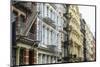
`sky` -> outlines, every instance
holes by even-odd
[[[88,26],[93,34],[94,36],[95,34],[95,7],[93,6],[79,6],[79,10],[82,15],[82,16],[85,20]]]

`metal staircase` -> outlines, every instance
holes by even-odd
[[[35,12],[37,13],[33,12],[29,18],[28,18],[26,22],[26,26],[22,34],[24,35],[22,36],[27,36],[30,29],[35,21],[37,17],[39,12]]]

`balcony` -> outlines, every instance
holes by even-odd
[[[43,20],[43,21],[54,28],[56,28],[56,25],[53,23],[55,23],[52,19],[48,17],[44,17]]]
[[[23,37],[22,35],[18,40],[19,41],[23,43],[28,44],[32,46],[38,46],[38,43],[41,42],[36,39],[36,34],[34,34],[30,32],[29,31],[28,35]]]
[[[30,32],[29,31],[27,38],[28,36],[28,39],[35,41],[36,41],[36,34],[34,34]]]
[[[55,45],[49,45],[47,46],[50,51],[56,53],[57,51],[57,46]]]

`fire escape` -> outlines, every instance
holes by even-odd
[[[69,13],[68,9],[69,11],[69,6],[71,5],[66,5],[65,9],[66,7],[66,13],[63,14],[63,15],[67,20],[66,25],[67,26],[63,27],[63,31],[64,29],[67,33],[68,34],[64,36],[65,38],[64,39],[65,41],[63,43],[64,53],[64,57],[62,59],[63,64],[64,63],[68,62],[67,63],[71,61],[69,60],[73,57],[71,56],[73,55],[69,54],[69,48],[70,50],[69,46],[72,42],[72,40],[70,38],[70,33],[72,29],[70,25],[69,27],[69,23],[71,18],[71,13]]]
[[[38,12],[34,9],[37,7],[34,6],[33,8],[31,3],[19,3],[18,6],[20,6],[27,10],[31,13],[30,16],[28,16],[25,22],[26,23],[20,23],[20,27],[19,25],[18,30],[16,34],[17,37],[16,40],[21,40],[21,42],[31,44],[31,45],[35,43],[36,41],[37,43],[36,38],[36,31],[35,29],[35,33],[30,33],[30,31],[33,25],[35,25],[34,27],[36,30],[36,26],[35,24],[36,20],[39,13],[40,12]]]
[[[30,30],[33,25],[35,25],[35,22],[39,13],[40,12],[36,12],[36,11],[32,9],[35,9],[35,5],[33,8],[31,4],[24,3],[20,2],[13,2],[12,5],[17,8],[19,9],[23,9],[30,13],[26,20],[24,21],[25,23],[20,22],[19,24],[19,21],[16,21],[16,17],[14,16],[12,16],[11,21],[11,22],[15,22],[13,23],[12,24],[12,60],[11,58],[12,65],[11,66],[17,65],[16,64],[16,49],[17,47],[16,48],[17,44],[15,43],[19,42],[26,43],[33,47],[38,47],[39,40],[38,42],[36,39],[36,31],[33,35],[33,33],[30,34]],[[17,22],[18,24],[21,26],[17,26]]]

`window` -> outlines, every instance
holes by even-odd
[[[47,5],[47,17],[49,13],[49,7]]]
[[[45,55],[43,53],[42,60],[42,64],[46,63],[45,62]]]
[[[54,41],[54,45],[56,45],[56,39],[57,41],[56,37],[57,38],[55,31],[54,34],[54,39],[55,37]]]
[[[39,9],[40,11],[40,16],[43,17],[43,3],[40,3],[39,7],[40,6],[39,8],[41,9]]]
[[[43,3],[43,18],[45,15],[45,3]]]
[[[47,28],[45,26],[45,43],[47,46]]]
[[[53,15],[52,10],[50,10],[50,17],[52,20]]]
[[[41,32],[42,28],[41,30],[41,23],[42,23],[39,19],[38,22],[38,41],[39,39],[41,42],[42,38],[41,35],[42,37],[42,30]]]
[[[49,32],[49,45],[51,45],[51,29]]]
[[[42,7],[43,7],[41,2],[39,5],[40,16],[42,16],[43,12]]]
[[[40,3],[37,3],[37,11],[41,12],[40,11]]]
[[[55,14],[56,13],[52,12],[52,20],[55,21]]]
[[[58,23],[60,27],[61,25],[61,18],[59,16]]]
[[[51,31],[51,45],[53,45],[53,31]]]
[[[51,31],[51,44],[54,45],[55,38],[54,37],[54,33],[55,32]]]
[[[47,43],[49,46],[49,29],[47,29]]]
[[[43,26],[43,37],[42,38],[44,44],[45,41],[45,26]]]
[[[42,18],[43,16],[44,11],[43,6],[44,6],[42,2],[41,4],[42,14]]]
[[[46,9],[44,9],[45,11],[45,17],[47,17],[47,7],[46,4],[44,8]]]
[[[58,19],[58,15],[56,20],[58,25],[59,27]]]
[[[50,7],[48,10],[48,15],[49,19],[51,14],[50,13]]]
[[[57,34],[57,46],[59,43],[59,34]]]
[[[42,60],[41,55],[39,52],[38,57],[38,63],[41,64],[41,58]]]

